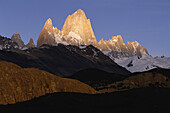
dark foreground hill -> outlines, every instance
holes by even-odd
[[[170,111],[170,89],[162,88],[142,88],[138,89],[134,89],[127,91],[116,92],[112,93],[100,94],[91,95],[75,93],[57,93],[44,96],[28,101],[11,105],[4,106],[0,106],[1,113],[8,113],[12,112],[21,113],[169,113]]]
[[[147,87],[166,87],[170,88],[170,81],[169,76],[170,78],[170,70],[166,69],[157,68],[146,72],[142,72],[134,73],[130,74],[127,76],[111,73],[106,72],[101,70],[95,69],[90,69],[82,70],[76,73],[69,77],[70,78],[78,80],[87,84],[91,86],[102,93],[109,92],[125,90],[130,90],[128,89]]]
[[[110,84],[117,81],[120,81],[128,77],[128,75],[123,75],[112,73],[111,73],[101,70],[93,68],[89,68],[91,69],[87,69],[79,71],[75,73],[71,76],[67,77],[69,78],[78,80],[91,86],[96,89],[101,86],[106,86],[104,85]]]
[[[104,55],[101,51],[94,47],[90,45],[86,47],[82,48],[75,46],[58,44],[57,46],[44,45],[39,48],[33,48],[25,50],[13,49],[10,51],[0,51],[0,61],[7,61],[12,62],[22,67],[27,68],[33,67],[36,68],[49,72],[58,76],[69,76],[81,70],[89,68],[95,68],[103,70],[109,72],[126,75],[130,73],[129,71],[128,71],[124,68],[118,65],[108,57]]]

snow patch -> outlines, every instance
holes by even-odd
[[[88,46],[82,45],[84,46],[79,46],[80,49],[84,49]]]
[[[118,64],[124,67],[131,72],[141,72],[153,69],[158,67],[163,68],[164,68],[168,69],[170,66],[170,58],[163,58],[157,57],[159,58],[154,58],[148,55],[144,54],[141,58],[136,57],[138,56],[134,56],[127,58],[129,57],[126,57],[118,59],[116,57],[114,61]],[[133,66],[128,67],[127,65],[132,61]]]
[[[78,35],[75,33],[71,31],[70,33],[69,31],[68,37],[73,37],[75,39],[80,41],[81,40],[83,39]]]
[[[29,48],[26,47],[24,47],[20,50],[27,50]]]
[[[113,39],[114,43],[115,42],[119,41],[117,39]]]

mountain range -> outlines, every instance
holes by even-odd
[[[55,44],[60,43],[68,45],[78,45],[76,46],[83,45],[92,45],[102,51],[106,51],[113,50],[118,52],[122,52],[126,55],[124,56],[130,56],[137,55],[141,57],[143,52],[149,55],[149,54],[146,49],[141,46],[137,41],[131,42],[127,42],[126,46],[121,36],[120,35],[116,36],[114,36],[110,39],[107,41],[106,39],[104,42],[103,37],[98,43],[97,41],[92,28],[91,23],[89,18],[88,20],[83,10],[79,9],[76,12],[71,15],[68,16],[63,26],[62,30],[57,29],[57,28],[52,25],[52,20],[49,18],[46,22],[39,36],[37,41],[37,45],[38,47],[44,44]]]
[[[79,113],[111,113],[109,112],[123,113],[127,112],[134,113],[166,113],[170,111],[168,102],[170,89],[170,58],[164,57],[152,57],[145,48],[140,45],[137,41],[124,43],[123,39],[120,35],[114,36],[108,40],[103,40],[103,37],[98,43],[92,28],[91,22],[86,16],[83,10],[79,9],[76,12],[68,16],[61,30],[53,26],[52,21],[50,18],[46,21],[37,41],[37,45],[35,45],[33,40],[31,37],[28,44],[24,44],[20,35],[18,32],[14,33],[11,38],[12,39],[0,36],[0,112],[8,113],[9,112],[37,112],[57,112],[66,113],[70,112]]]
[[[46,21],[44,26],[38,38],[37,43],[37,47],[39,47],[43,45],[44,44],[54,45],[59,44],[68,45],[72,45],[80,47],[91,45],[97,48],[105,54],[105,55],[110,57],[113,61],[129,70],[129,71],[133,72],[146,71],[155,68],[159,67],[164,68],[170,68],[169,65],[169,58],[153,58],[144,47],[141,46],[137,41],[131,42],[128,41],[126,45],[123,41],[123,39],[120,35],[114,36],[112,36],[112,38],[108,40],[103,40],[103,37],[98,43],[97,41],[91,25],[90,19],[87,19],[87,18],[83,10],[79,9],[76,12],[71,15],[68,16],[63,26],[62,30],[57,29],[57,28],[52,25],[52,21],[50,18]],[[18,48],[23,50],[36,47],[32,38],[31,37],[29,43],[25,45],[20,36],[18,32],[15,33],[17,34],[13,34],[10,40],[1,36],[2,43],[1,41],[0,45],[0,49],[8,49]],[[133,66],[127,65],[129,64],[133,64]]]
[[[31,48],[24,50],[17,49],[13,49],[9,51],[5,51],[5,50],[0,51],[0,61],[7,61],[12,62],[22,67],[27,68],[33,67],[36,68],[47,71],[54,74],[58,76],[69,76],[78,71],[89,68],[95,68],[103,70],[109,72],[126,75],[130,73],[129,71],[128,71],[124,68],[118,65],[112,60],[107,56],[106,56],[98,49],[91,45],[87,46],[80,46],[68,45],[58,44],[56,45],[43,45],[38,48]]]

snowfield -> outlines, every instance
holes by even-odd
[[[122,66],[123,67],[124,67],[131,72],[141,72],[146,71],[156,68],[160,67],[158,68],[161,68],[170,69],[170,57],[153,57],[146,54],[142,54],[142,57],[141,58],[137,56],[127,57],[115,58],[114,59],[112,55],[108,54],[110,52],[103,52],[104,54],[108,56],[118,64]]]

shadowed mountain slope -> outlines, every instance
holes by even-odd
[[[93,87],[94,88],[96,88],[100,86],[104,86],[108,84],[110,84],[117,81],[120,81],[128,77],[128,75],[124,76],[126,75],[123,75],[111,73],[97,69],[93,68],[89,69],[82,70],[76,73],[71,76],[67,77],[70,78],[75,79],[87,84]]]
[[[0,61],[7,61],[12,62],[22,67],[27,68],[34,67],[43,70],[47,71],[58,76],[69,76],[81,70],[89,68],[95,68],[103,70],[109,72],[121,74],[125,75],[131,73],[124,68],[118,65],[108,57],[104,55],[101,51],[96,48],[92,46],[87,46],[83,48],[82,48],[75,46],[58,44],[57,46],[44,45],[39,48],[33,48],[25,50],[14,49],[10,51],[0,51]]]

